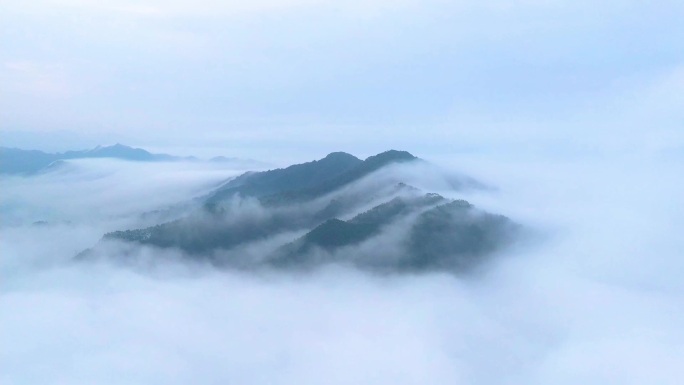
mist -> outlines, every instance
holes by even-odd
[[[679,276],[684,267],[682,229],[684,194],[679,162],[656,158],[520,161],[499,157],[459,154],[432,160],[443,168],[465,173],[494,188],[450,191],[435,173],[420,181],[421,172],[407,171],[415,183],[427,185],[491,211],[507,215],[537,233],[536,240],[505,250],[476,274],[460,276],[444,273],[378,275],[335,264],[304,274],[271,271],[249,272],[217,268],[209,263],[189,262],[179,250],[133,247],[137,263],[124,264],[108,257],[89,263],[73,263],[73,255],[95,244],[105,232],[141,223],[138,214],[193,199],[242,171],[203,165],[78,161],[74,167],[34,177],[2,178],[4,213],[0,248],[3,254],[0,305],[0,382],[10,384],[101,384],[264,383],[345,384],[355,382],[386,384],[448,383],[463,384],[607,384],[678,383],[684,374],[680,364],[684,359],[684,287]],[[256,257],[269,247],[268,240],[247,245],[239,251]],[[363,244],[351,254],[375,249]]]

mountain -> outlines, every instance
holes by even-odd
[[[499,250],[512,243],[521,231],[521,226],[513,222],[507,217],[477,210],[474,206],[463,200],[455,200],[434,207],[422,213],[412,225],[406,244],[408,258],[402,260],[400,268],[413,271],[418,270],[465,270],[478,264],[482,258]]]
[[[98,146],[90,150],[74,151],[69,151],[62,153],[50,153],[34,150],[23,150],[15,148],[0,147],[0,173],[9,174],[32,174],[41,171],[55,162],[75,159],[98,158],[112,158],[133,161],[149,162],[160,161],[197,160],[195,157],[179,157],[166,154],[154,154],[139,148],[134,148],[120,144],[116,144],[111,146]]]
[[[213,207],[222,201],[236,195],[270,199],[265,197],[273,197],[278,195],[312,188],[329,179],[340,175],[350,170],[363,162],[352,155],[341,152],[336,152],[328,155],[322,159],[306,163],[294,165],[285,168],[259,172],[246,173],[230,181],[220,188],[206,200],[208,207]]]
[[[246,173],[232,180],[217,190],[207,201],[207,208],[214,209],[222,201],[236,195],[259,198],[262,204],[273,206],[277,205],[299,203],[317,198],[341,188],[385,166],[419,160],[408,152],[392,150],[370,157],[362,161],[352,155],[342,152],[334,152],[320,160],[291,166],[284,169],[279,169],[256,173]]]
[[[280,267],[300,265],[310,256],[312,251],[325,251],[330,252],[343,247],[356,245],[380,233],[383,228],[402,217],[427,207],[447,201],[441,195],[431,193],[420,196],[403,194],[361,213],[346,221],[334,217],[326,220],[297,240],[282,247],[274,253],[270,262]]]
[[[342,152],[332,153],[322,159],[275,170],[246,173],[224,184],[206,198],[204,205],[185,217],[146,228],[115,231],[105,235],[98,246],[79,255],[79,259],[91,259],[105,252],[104,244],[125,245],[131,252],[117,252],[118,258],[134,258],[136,245],[182,250],[188,259],[207,261],[219,266],[247,269],[307,270],[328,264],[346,264],[372,271],[420,271],[443,270],[462,272],[514,241],[520,227],[506,217],[480,211],[466,201],[448,199],[440,195],[424,191],[397,180],[402,178],[401,166],[422,160],[405,151],[388,151],[362,160]],[[392,179],[381,178],[379,173],[391,166]]]
[[[515,234],[520,230],[519,226],[503,216],[481,212],[464,200],[449,200],[437,194],[429,193],[417,198],[395,198],[347,221],[336,219],[328,220],[297,240],[280,248],[267,262],[273,266],[281,268],[308,269],[322,264],[347,263],[363,269],[386,271],[431,271],[438,270],[465,271],[477,264],[481,258],[511,243]],[[417,216],[403,233],[403,238],[394,245],[383,245],[392,249],[390,257],[382,257],[382,251],[373,248],[370,252],[359,249],[353,251],[353,259],[349,260],[350,252],[343,252],[374,237],[380,238],[383,230],[389,233],[391,225],[413,214]]]
[[[64,159],[97,158],[112,158],[129,160],[134,161],[171,161],[185,159],[185,158],[164,154],[154,154],[139,148],[134,148],[117,143],[117,144],[110,146],[98,146],[94,149],[82,151],[68,151],[63,154]]]
[[[46,167],[52,163],[61,159],[57,154],[51,154],[35,150],[24,150],[13,148],[0,147],[0,174],[33,174]]]
[[[295,190],[285,191],[267,197],[261,200],[268,204],[276,204],[301,202],[314,199],[330,193],[365,177],[376,171],[393,164],[398,164],[419,161],[419,159],[406,151],[402,151],[390,150],[374,156],[369,157],[362,162],[342,173],[333,177],[329,177],[313,186],[306,188]]]

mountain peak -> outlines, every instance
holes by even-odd
[[[112,153],[116,153],[133,151],[138,150],[131,147],[118,143],[115,144],[99,145],[95,147],[88,150],[78,151],[69,151],[65,153],[73,155],[78,154],[84,154],[93,155],[107,153],[107,154]]]
[[[365,161],[374,163],[376,162],[380,163],[397,162],[409,161],[419,159],[407,151],[393,150],[389,150],[373,156],[368,157]]]
[[[264,204],[273,205],[309,200],[319,197],[336,190],[392,163],[401,163],[419,159],[405,151],[391,150],[368,158],[364,162],[354,156],[343,152],[334,152],[321,159],[284,168],[249,174],[245,174],[228,182],[207,199],[207,207],[211,209],[220,201],[237,193],[246,196],[259,197]]]
[[[373,156],[368,157],[364,162],[364,168],[368,171],[375,170],[385,166],[392,163],[400,163],[413,161],[420,159],[406,151],[389,150]]]
[[[114,143],[116,144],[106,145],[98,145],[95,147],[87,151],[91,152],[104,150],[115,149],[131,149],[131,147],[129,146],[124,145],[120,143]]]
[[[352,155],[348,153],[342,152],[334,152],[330,153],[322,159],[320,160],[333,160],[346,161],[350,160],[352,161],[356,160],[360,160],[359,159]]]

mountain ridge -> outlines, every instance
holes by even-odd
[[[352,155],[342,152],[332,152],[322,159],[290,166],[286,168],[265,171],[258,173],[246,173],[228,182],[207,199],[207,208],[214,210],[221,201],[237,194],[258,198],[264,205],[275,206],[285,204],[299,203],[317,198],[353,182],[389,164],[420,161],[420,159],[405,151],[391,150],[369,157],[362,161]],[[277,184],[277,188],[271,188],[270,183],[266,182],[267,188],[263,187],[263,179],[271,181],[282,179],[288,179],[288,184]],[[316,175],[324,174],[323,179],[311,173],[311,169],[319,167],[325,165],[324,169],[317,170]]]
[[[93,148],[84,150],[71,150],[63,152],[51,153],[38,150],[28,150],[12,147],[0,147],[0,174],[32,175],[44,170],[57,162],[80,159],[93,159],[108,158],[142,162],[150,162],[199,161],[198,157],[190,156],[184,157],[161,153],[153,153],[143,149],[117,143],[109,146],[99,145]],[[249,160],[238,160],[234,158],[217,157],[213,162],[223,162],[228,161],[239,162],[251,166],[264,167],[265,163]]]
[[[401,182],[378,187],[390,179],[381,179],[376,183],[359,182],[366,177],[383,168],[422,160],[407,152],[390,150],[361,160],[349,154],[337,152],[318,160],[267,171],[246,173],[226,183],[217,189],[218,194],[208,196],[205,201],[221,203],[220,207],[205,204],[186,217],[144,228],[110,232],[104,235],[102,241],[180,250],[191,260],[208,261],[218,266],[250,269],[307,270],[329,264],[346,264],[366,270],[377,271],[415,272],[445,270],[455,272],[465,272],[515,239],[520,227],[506,217],[485,212],[462,200],[446,198]],[[79,254],[79,259],[89,259],[97,254],[97,248]],[[400,179],[401,167],[391,171]],[[246,250],[260,250],[256,256]]]

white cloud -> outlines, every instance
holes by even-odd
[[[444,160],[502,187],[498,192],[471,194],[467,197],[481,207],[505,214],[549,233],[547,241],[503,255],[484,276],[459,279],[445,275],[374,277],[347,270],[329,269],[307,277],[272,274],[246,275],[168,261],[158,266],[123,267],[105,263],[90,265],[63,265],[76,246],[89,244],[96,236],[97,223],[86,228],[78,221],[72,225],[3,229],[3,278],[0,297],[0,363],[3,383],[226,383],[339,383],[362,382],[412,384],[427,382],[465,384],[537,383],[636,384],[652,381],[673,385],[681,380],[683,297],[680,229],[684,216],[679,165],[641,157],[604,160],[530,162],[490,156],[460,156]],[[62,179],[65,191],[71,188],[87,215],[98,202],[124,209],[128,200],[138,200],[138,209],[158,203],[149,194],[171,199],[172,185],[200,187],[216,174],[166,170],[176,177],[156,176],[152,166],[140,169],[128,167],[93,178]],[[68,195],[49,195],[55,185],[36,183],[30,187],[49,204],[67,203]],[[115,186],[110,195],[92,193],[102,186]],[[17,188],[17,181],[3,180],[3,186]],[[140,250],[144,256],[159,257],[159,252]],[[105,167],[117,170],[121,163],[107,163]]]

